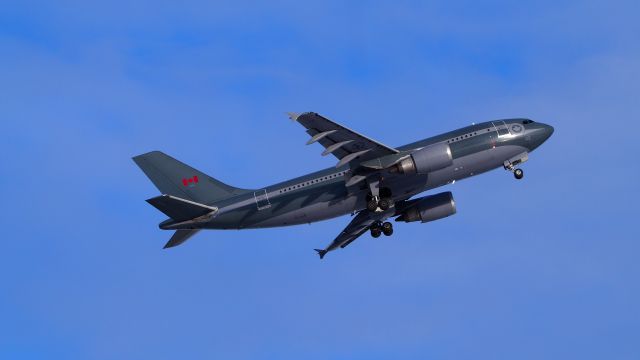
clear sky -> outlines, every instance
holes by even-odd
[[[0,359],[640,359],[640,233],[638,229],[640,97],[640,6],[637,1],[456,1],[328,2],[316,5],[303,1],[243,2],[123,1],[2,1],[0,8],[0,166],[2,245],[0,258]],[[388,145],[397,146],[476,122],[509,117],[527,117],[555,126],[555,134],[524,163],[525,180],[519,181],[500,169],[444,188],[455,193],[459,214],[433,224],[399,224],[393,237],[372,239],[367,235],[320,261],[312,249],[326,246],[349,221],[349,216],[311,225],[265,230],[203,232],[181,247],[161,250],[170,235],[156,227],[165,217],[143,201],[159,193],[131,160],[131,156],[159,149],[237,187],[257,188],[335,164],[318,145],[306,146],[304,128],[286,119],[285,111],[316,111]]]

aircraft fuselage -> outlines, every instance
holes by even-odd
[[[210,204],[219,209],[218,214],[206,222],[176,226],[175,222],[169,220],[159,225],[165,229],[234,229],[277,227],[310,223],[360,211],[366,208],[369,188],[364,181],[349,187],[344,186],[350,175],[349,165],[329,168]],[[545,141],[554,132],[551,126],[524,119],[510,119],[476,124],[395,148],[403,154],[409,154],[423,147],[444,142],[450,146],[453,163],[448,167],[426,174],[415,174],[409,175],[385,171],[381,172],[381,185],[390,190],[393,201],[400,202],[424,191],[433,189],[504,166],[509,162],[527,155]]]

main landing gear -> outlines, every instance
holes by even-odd
[[[378,210],[378,208],[382,210],[383,211],[388,210],[392,205],[393,204],[391,199],[389,198],[379,198],[377,199],[372,197],[367,203],[367,208],[369,211],[374,212]]]
[[[383,188],[379,190],[377,195],[370,194],[367,203],[367,210],[374,212],[378,211],[378,209],[385,211],[392,207],[394,205],[393,202],[391,191],[389,188]],[[377,188],[374,190],[378,190]]]
[[[377,238],[381,236],[382,233],[386,236],[391,236],[393,233],[393,224],[389,222],[380,223],[379,221],[375,223],[370,227],[371,236],[374,238]]]

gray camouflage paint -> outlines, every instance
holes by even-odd
[[[220,208],[217,216],[205,223],[176,227],[172,226],[174,220],[168,220],[160,224],[161,229],[234,229],[275,227],[310,223],[360,211],[366,207],[366,197],[369,190],[365,181],[348,188],[345,185],[345,174],[349,169],[347,165],[339,168],[329,168],[257,190],[246,191],[236,196],[205,204]],[[424,191],[432,189],[503,166],[504,162],[520,154],[531,152],[549,138],[553,132],[553,127],[545,124],[533,122],[527,124],[528,119],[510,119],[476,124],[396,148],[406,154],[426,146],[447,141],[451,149],[454,163],[446,168],[424,175],[408,175],[383,172],[384,186],[391,189],[394,201],[400,202]]]

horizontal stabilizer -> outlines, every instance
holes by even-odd
[[[198,232],[199,232],[199,229],[196,229],[192,230],[177,230],[168,242],[165,244],[164,249],[174,247],[179,245],[185,242],[186,241]]]
[[[321,260],[325,256],[328,251],[323,249],[314,249],[318,254]]]
[[[146,200],[147,202],[171,218],[176,221],[184,221],[194,219],[217,211],[218,208],[209,206],[169,195],[162,195]]]

